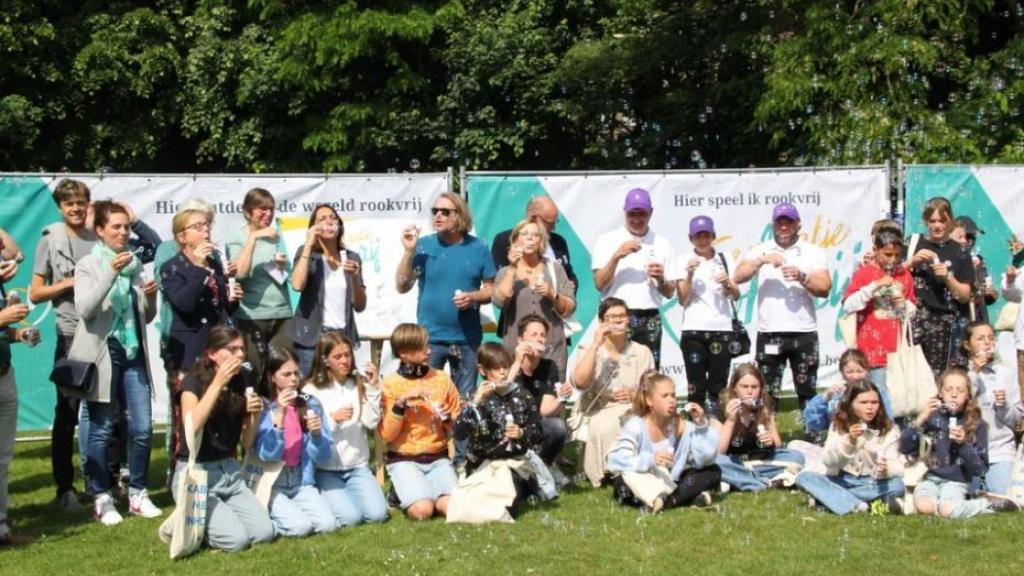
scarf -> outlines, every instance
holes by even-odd
[[[419,379],[424,377],[429,370],[429,366],[427,365],[408,364],[404,362],[400,362],[397,372],[401,376],[407,379]]]
[[[111,334],[124,348],[127,359],[132,360],[136,357],[139,347],[138,335],[132,301],[132,276],[141,269],[141,264],[137,257],[133,255],[131,262],[118,272],[108,293],[114,315]],[[117,256],[115,252],[101,242],[97,242],[93,248],[91,254],[97,257],[102,266],[110,266],[113,259]]]

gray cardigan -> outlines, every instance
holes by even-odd
[[[306,284],[300,295],[299,302],[295,310],[292,326],[292,338],[295,343],[306,348],[314,348],[319,338],[323,325],[323,316],[325,292],[325,263],[320,252],[312,252],[309,258]],[[352,304],[350,287],[345,308],[346,324],[344,331],[355,347],[359,346],[359,335],[356,326],[354,311]],[[360,256],[354,251],[346,250],[346,258],[361,264]],[[298,261],[302,252],[301,247],[296,253],[294,262]]]
[[[109,294],[117,274],[110,265],[101,265],[96,255],[90,254],[81,259],[76,266],[74,287],[75,305],[79,315],[78,323],[71,347],[67,355],[69,359],[97,363],[97,379],[91,390],[83,399],[96,402],[111,402],[112,367],[107,340],[111,332],[114,316]],[[139,318],[143,318],[147,325],[156,316],[155,294],[150,299],[143,295],[141,269],[132,278],[132,286],[135,293]],[[140,344],[141,350],[146,351],[146,331],[143,325],[140,330],[142,337]],[[146,369],[149,382],[154,382],[147,362]]]

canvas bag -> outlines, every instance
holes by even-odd
[[[895,417],[907,416],[918,412],[929,398],[936,396],[937,390],[934,376],[920,346],[914,344],[910,323],[902,320],[899,338],[896,351],[887,355],[886,384]]]
[[[1017,318],[1020,311],[1020,304],[1006,301],[1004,304],[994,325],[994,330],[999,331],[1013,331],[1015,327]]]
[[[205,537],[207,511],[208,471],[196,467],[196,459],[202,440],[202,430],[195,432],[190,413],[184,417],[183,425],[185,440],[189,450],[189,459],[186,468],[183,472],[178,488],[175,508],[171,515],[162,523],[158,531],[159,538],[169,545],[169,555],[171,559],[183,558],[197,551],[201,546]]]
[[[243,463],[242,477],[247,486],[254,494],[264,508],[269,510],[273,487],[283,468],[283,461],[264,461],[257,456],[255,448],[247,451],[246,457]]]

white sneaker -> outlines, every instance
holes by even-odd
[[[720,493],[723,494],[727,494],[729,493],[731,489],[731,485],[725,482],[720,482]]]
[[[94,517],[104,525],[111,526],[119,524],[123,519],[116,509],[112,498],[109,492],[98,495],[95,499],[94,508]]]
[[[78,495],[74,489],[63,492],[60,496],[57,497],[57,504],[66,514],[77,514],[83,512],[85,508],[78,499]]]
[[[154,518],[162,515],[162,510],[155,506],[149,498],[147,490],[142,490],[130,496],[129,501],[129,509],[131,514],[141,516],[147,518]]]

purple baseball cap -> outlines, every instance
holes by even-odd
[[[654,211],[648,191],[642,188],[634,188],[627,193],[623,209],[627,212],[635,210],[642,210],[648,212]]]
[[[776,221],[781,218],[786,218],[798,222],[800,221],[799,213],[796,207],[789,203],[779,203],[774,207],[772,215],[772,222]]]
[[[689,235],[692,236],[702,232],[710,232],[711,234],[715,234],[714,224],[711,218],[701,215],[691,219],[689,225]]]

